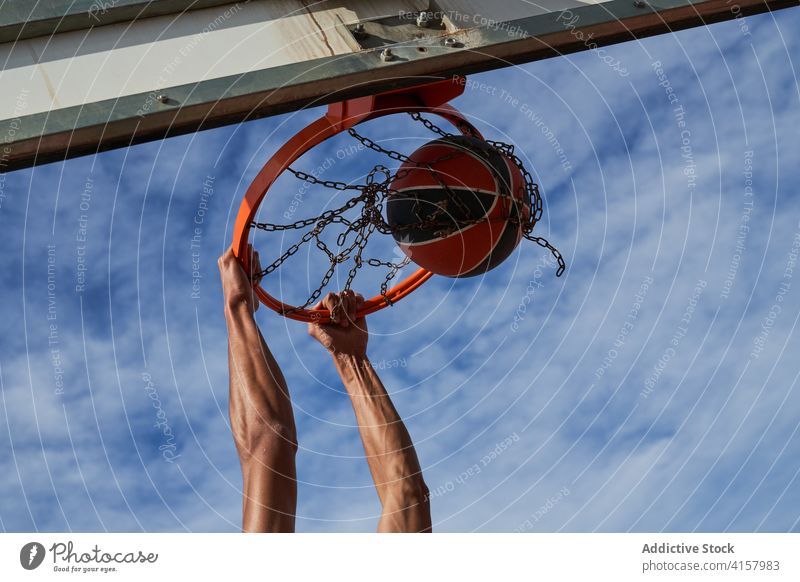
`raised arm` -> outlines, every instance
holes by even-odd
[[[231,429],[242,466],[243,478],[243,530],[247,532],[294,532],[297,495],[295,457],[297,449],[296,431],[290,398],[284,377],[257,326],[253,315],[259,304],[253,293],[251,283],[230,248],[219,260],[225,304],[225,316],[229,334],[230,410]],[[256,254],[253,261],[254,272],[259,272],[258,259]]]
[[[341,296],[330,293],[317,307],[325,307],[333,313],[333,323],[327,325],[309,324],[309,331],[333,356],[336,368],[351,399],[369,466],[383,508],[378,527],[378,532],[431,532],[431,523],[428,490],[424,482],[419,462],[409,434],[376,372],[371,365],[367,356],[368,331],[365,318],[353,319],[364,298],[351,292],[343,292]]]

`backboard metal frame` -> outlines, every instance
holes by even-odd
[[[321,58],[151,91],[47,112],[0,120],[0,173],[173,136],[414,85],[448,77],[479,72],[586,50],[589,37],[594,48],[798,5],[800,0],[715,0],[611,0],[607,2],[443,33],[437,40],[426,37],[391,46],[391,59],[381,58],[381,48]],[[53,3],[71,7],[59,20],[57,9],[39,11],[31,17],[23,13],[28,1],[5,0],[13,8],[0,18],[0,42],[90,27],[230,3],[217,0],[163,0],[148,2],[141,0],[118,0],[104,12],[97,11],[98,0],[66,0]]]

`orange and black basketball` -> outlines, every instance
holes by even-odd
[[[469,277],[484,273],[497,266],[511,254],[522,238],[522,226],[529,221],[531,209],[524,176],[512,159],[482,140],[467,136],[448,136],[428,143],[416,150],[400,168],[390,186],[390,194],[387,200],[387,218],[394,237],[403,252],[421,267],[440,275],[451,277]]]

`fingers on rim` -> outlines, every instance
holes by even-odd
[[[225,250],[219,258],[217,263],[221,264],[226,261],[232,259],[236,260],[234,249],[232,244]]]
[[[338,315],[338,311],[336,306],[338,302],[338,295],[332,292],[329,292],[310,309],[315,310],[327,310],[330,314],[331,323],[335,323]],[[311,322],[315,324],[319,322]]]
[[[248,243],[246,251],[246,257],[248,260],[248,264],[250,271],[249,275],[251,280],[258,282],[261,278],[261,268],[259,255],[258,251],[253,248],[252,244]]]
[[[359,305],[359,301],[355,293],[350,296],[350,308],[351,320],[355,320],[357,312]]]
[[[346,292],[347,290],[340,296],[341,298],[340,307],[343,313],[343,317],[341,319],[341,323],[342,327],[348,327],[353,320],[354,306],[354,302],[352,294]]]
[[[343,327],[347,327],[350,323],[354,323],[358,320],[363,318],[358,318],[358,310],[366,300],[360,293],[353,292],[350,288],[338,293],[328,292],[324,298],[316,303],[311,309],[314,310],[328,310],[330,314],[331,323],[338,324]]]
[[[331,322],[336,323],[339,317],[339,307],[340,299],[338,294],[332,292],[328,292],[324,298],[321,303],[330,313]]]
[[[336,302],[337,314],[337,322],[343,327],[348,327],[350,322],[350,312],[351,310],[350,305],[351,297],[347,290],[343,290],[338,296],[338,301]]]

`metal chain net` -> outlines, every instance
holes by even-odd
[[[319,179],[309,174],[292,168],[287,168],[295,177],[310,184],[340,191],[353,191],[359,193],[339,208],[324,211],[320,215],[285,224],[253,222],[250,227],[269,232],[310,229],[281,255],[258,274],[259,278],[271,274],[304,245],[314,240],[315,244],[329,259],[330,265],[316,288],[304,304],[289,311],[305,309],[317,301],[335,273],[337,265],[353,260],[343,290],[349,290],[359,270],[365,265],[389,268],[388,273],[380,287],[380,295],[391,305],[387,294],[389,284],[399,271],[411,262],[408,257],[399,262],[395,262],[363,257],[364,250],[371,235],[376,230],[383,234],[391,234],[412,229],[436,229],[436,235],[445,236],[456,230],[485,220],[484,216],[472,217],[469,209],[458,195],[451,191],[442,178],[433,168],[437,163],[462,154],[458,151],[440,157],[427,164],[416,163],[402,153],[386,149],[351,128],[348,133],[367,148],[412,167],[394,172],[382,165],[376,165],[368,174],[364,184],[355,184]],[[391,182],[418,168],[425,168],[433,175],[447,194],[446,198],[434,211],[422,216],[421,200],[417,198],[414,203],[414,211],[419,221],[413,224],[391,226],[383,219],[383,209],[388,197],[397,192],[390,188]],[[561,276],[567,266],[560,252],[544,238],[530,234],[542,215],[542,201],[538,187],[514,151],[514,146],[497,141],[485,140],[487,146],[495,149],[511,159],[523,175],[526,185],[526,192],[531,208],[528,219],[521,224],[523,237],[548,250],[558,263],[557,276]],[[333,251],[319,236],[331,224],[342,224],[345,230],[337,236],[337,252]],[[417,113],[409,113],[413,119],[441,137],[455,137]],[[458,221],[457,225],[447,218],[449,205],[458,209],[466,219]],[[342,215],[360,205],[361,215],[354,219],[349,219]],[[511,217],[510,222],[521,220]]]

